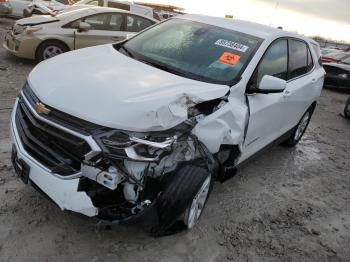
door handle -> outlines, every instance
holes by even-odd
[[[291,96],[292,92],[289,90],[285,90],[283,94],[283,98],[284,96],[286,98]]]
[[[314,83],[316,82],[316,78],[312,78],[311,82]]]

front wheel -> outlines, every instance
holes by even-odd
[[[306,130],[308,126],[312,116],[314,109],[314,107],[310,107],[304,114],[298,124],[293,130],[289,138],[282,143],[282,144],[286,146],[291,147],[295,146],[300,141]]]
[[[50,40],[42,43],[38,48],[36,54],[36,58],[38,61],[42,61],[53,57],[63,53],[69,51],[69,50],[66,45],[59,41],[51,40]]]
[[[206,165],[202,162],[195,162],[193,163],[185,163],[180,165],[165,184],[164,189],[158,201],[158,209],[159,225],[152,229],[152,234],[156,236],[167,235],[172,234],[184,229],[192,229],[198,221],[203,211],[212,188],[214,180]]]

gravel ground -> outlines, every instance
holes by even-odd
[[[175,261],[350,261],[350,122],[340,116],[347,96],[340,93],[324,90],[308,130],[301,142],[294,150],[277,146],[243,167],[235,177],[223,184],[217,183],[200,222],[192,231],[161,238],[151,238],[143,228],[138,227],[116,226],[112,228],[97,226],[93,220],[68,212],[62,212],[54,205],[29,186],[25,186],[16,176],[10,163],[9,116],[12,104],[31,69],[35,66],[34,62],[18,59],[8,54],[0,46],[0,261]],[[13,21],[0,18],[0,33],[2,38],[6,29],[10,27]]]

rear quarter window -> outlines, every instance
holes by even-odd
[[[293,79],[303,75],[309,72],[313,67],[313,61],[312,56],[306,42],[299,40],[290,39],[289,42],[289,53],[290,51],[289,60],[289,79]]]

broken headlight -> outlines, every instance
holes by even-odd
[[[135,133],[129,133],[121,131],[114,130],[95,137],[96,140],[101,147],[104,154],[108,157],[116,160],[120,160],[128,158],[137,161],[154,162],[158,161],[161,155],[165,152],[171,151],[172,145],[178,140],[176,135],[157,133],[147,135]]]

